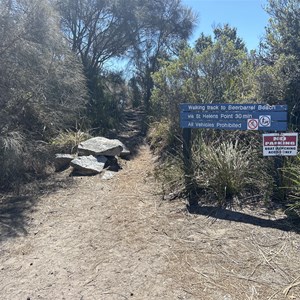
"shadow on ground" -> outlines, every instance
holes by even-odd
[[[37,200],[35,197],[27,196],[11,196],[3,199],[0,204],[0,242],[4,241],[5,239],[10,238],[27,235],[26,227],[28,226],[29,221],[29,217],[27,216],[28,212],[32,212],[35,204]]]
[[[284,231],[292,231],[300,234],[300,222],[293,219],[287,217],[279,219],[273,220],[269,219],[265,219],[254,216],[241,212],[233,211],[228,209],[222,208],[218,208],[211,206],[200,206],[196,208],[189,209],[190,213],[195,214],[201,215],[217,219],[230,221],[249,224],[256,226],[268,228],[272,228]]]
[[[32,220],[32,216],[31,216],[35,209],[35,207],[39,200],[41,196],[47,193],[52,193],[56,191],[61,188],[63,188],[73,183],[68,177],[66,180],[58,180],[54,178],[52,180],[48,178],[47,180],[42,182],[36,183],[34,187],[30,186],[30,192],[23,193],[26,195],[4,195],[0,196],[0,243],[8,239],[27,235],[27,229],[30,224]]]

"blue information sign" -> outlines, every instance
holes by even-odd
[[[287,105],[279,105],[257,104],[230,104],[226,103],[224,104],[180,104],[180,110],[183,111],[192,111],[213,112],[219,111],[221,112],[242,111],[256,111],[260,112],[265,111],[269,112],[272,111],[287,111]]]
[[[253,130],[274,131],[286,131],[287,129],[287,123],[285,122],[272,122],[272,124],[268,127],[264,127],[260,126],[258,121],[256,120],[258,119],[249,119],[249,122],[248,120],[238,121],[209,121],[205,120],[191,121],[184,120],[180,122],[180,127],[183,128],[204,128],[211,129],[234,130]]]
[[[287,105],[248,104],[180,104],[180,124],[181,128],[204,128],[230,130],[252,130],[275,131],[287,131]]]
[[[264,116],[272,121],[287,121],[287,112],[272,112],[274,111],[267,112],[247,111],[239,112],[235,111],[231,112],[222,112],[224,113],[218,112],[188,112],[184,111],[180,113],[181,120],[200,120],[198,119],[207,120],[235,120],[233,121],[252,119],[258,119],[263,117]]]

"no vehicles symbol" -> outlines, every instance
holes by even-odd
[[[259,120],[257,119],[248,119],[247,122],[247,130],[258,130],[259,122]]]

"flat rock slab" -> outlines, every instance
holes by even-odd
[[[91,155],[89,156],[82,156],[72,160],[70,164],[74,169],[74,170],[77,174],[86,175],[92,175],[99,174],[104,168],[107,158],[104,156],[99,156],[95,157]]]
[[[94,137],[79,144],[78,147],[78,154],[81,155],[86,155],[101,156],[99,155],[108,156],[119,156],[121,153],[123,149],[122,144],[119,140],[115,139],[109,139],[102,137]]]

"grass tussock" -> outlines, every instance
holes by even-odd
[[[282,170],[283,176],[283,189],[285,190],[285,194],[287,199],[287,205],[286,214],[291,217],[295,218],[300,219],[300,154],[294,159],[292,159],[287,162],[286,166],[284,166]]]
[[[258,195],[264,197],[271,195],[272,185],[272,178],[268,176],[265,168],[264,163],[255,150],[248,145],[244,145],[237,140],[233,141],[224,141],[218,144],[208,144],[202,143],[201,148],[193,146],[193,160],[195,181],[198,186],[205,191],[209,199],[215,199],[221,207],[229,204],[232,200],[245,198],[251,195]]]
[[[207,204],[216,204],[219,206],[230,206],[234,201],[241,205],[245,199],[251,199],[268,201],[272,195],[273,189],[274,181],[271,175],[270,162],[262,157],[260,150],[255,142],[249,142],[249,137],[246,141],[234,135],[228,135],[226,140],[223,135],[218,139],[212,139],[201,136],[194,138],[191,154],[192,156],[191,171],[188,176],[185,172],[185,167],[181,148],[177,148],[172,153],[165,151],[160,153],[163,158],[156,170],[156,176],[162,183],[164,194],[174,193],[182,195],[192,192],[198,200]],[[155,136],[156,145],[167,145],[161,143],[166,140],[166,134],[162,124],[160,130],[156,129]],[[158,136],[160,131],[163,135],[162,137]]]
[[[64,153],[73,153],[78,145],[80,143],[92,137],[88,132],[84,132],[80,130],[75,131],[67,130],[62,132],[60,132],[53,140],[52,138],[51,145],[52,145],[60,151]]]
[[[24,163],[23,159],[22,159],[25,147],[25,141],[23,136],[18,132],[14,131],[0,136],[0,166],[1,170],[0,183],[0,189],[5,190],[10,189],[23,179],[22,176],[24,168]]]
[[[0,185],[0,191],[18,191],[21,185],[33,179],[45,178],[47,171],[47,165],[49,165],[51,160],[47,143],[35,142],[28,143],[21,133],[14,131],[0,136],[0,166],[1,170]]]

